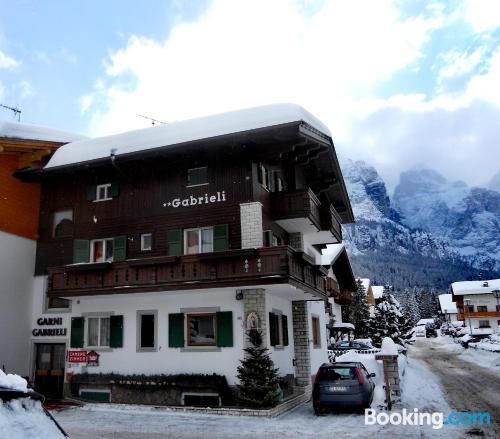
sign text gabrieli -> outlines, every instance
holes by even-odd
[[[32,330],[32,336],[67,336],[67,328],[36,328]],[[42,326],[55,326],[62,325],[63,321],[62,317],[52,318],[45,318],[41,317],[37,319],[37,325]]]
[[[170,201],[163,204],[164,207],[171,207],[175,208],[182,207],[198,206],[223,202],[227,201],[226,200],[226,195],[225,191],[219,191],[215,194],[206,194],[202,196],[196,196],[190,195],[189,197],[181,199],[182,198],[175,198]]]

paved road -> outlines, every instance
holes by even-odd
[[[447,349],[438,340],[430,339],[418,339],[415,348],[411,350],[411,356],[419,359],[426,363],[429,368],[439,379],[444,391],[444,395],[453,410],[467,412],[490,412],[492,425],[468,430],[471,437],[477,435],[490,438],[500,438],[500,377],[498,373],[459,358],[461,352],[453,349]]]

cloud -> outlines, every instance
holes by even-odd
[[[497,0],[465,0],[463,4],[463,14],[465,19],[471,25],[475,32],[492,32],[500,27],[500,2]]]
[[[0,69],[11,69],[17,67],[20,63],[14,59],[6,54],[0,50]]]
[[[14,85],[14,89],[16,90],[16,94],[17,96],[18,94],[21,99],[26,99],[33,96],[34,95],[34,91],[32,86],[30,82],[26,80],[22,80]]]

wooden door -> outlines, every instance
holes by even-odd
[[[42,394],[48,399],[58,399],[62,398],[64,377],[65,355],[66,351],[65,344],[47,343],[36,344],[35,389]]]

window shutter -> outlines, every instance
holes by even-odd
[[[123,347],[123,315],[114,315],[110,317],[110,347],[115,348],[119,348]]]
[[[281,318],[282,328],[283,340],[283,344],[284,346],[288,346],[289,342],[288,337],[288,330],[287,317],[286,315],[282,315]]]
[[[168,335],[169,343],[169,347],[175,348],[178,347],[184,347],[184,313],[179,313],[177,314],[169,314],[169,337]]]
[[[167,255],[172,256],[181,256],[183,252],[183,247],[182,236],[183,234],[181,228],[176,230],[171,230],[167,232]]]
[[[222,347],[233,347],[233,326],[232,311],[225,312],[216,312],[217,326],[217,346]]]
[[[276,334],[276,325],[275,314],[271,312],[269,314],[269,318],[270,338],[270,344],[271,346],[275,346],[277,345]]]
[[[122,261],[126,259],[127,236],[118,236],[113,239],[113,261]]]
[[[73,317],[71,320],[71,330],[70,347],[75,348],[82,348],[84,345],[84,317]]]
[[[119,186],[117,182],[112,182],[108,190],[108,196],[111,197],[118,197],[119,193]]]
[[[213,247],[214,251],[225,251],[229,249],[229,241],[228,224],[220,224],[222,225],[217,225],[213,227],[214,235],[214,242]]]
[[[75,239],[73,246],[73,263],[88,263],[90,258],[90,254],[89,245],[90,245],[89,240],[85,240]]]
[[[96,190],[97,186],[95,185],[91,185],[86,187],[86,195],[87,201],[95,201],[96,199]]]
[[[273,239],[273,235],[272,231],[268,230],[263,232],[264,234],[264,246],[267,247],[271,247],[272,245]]]

